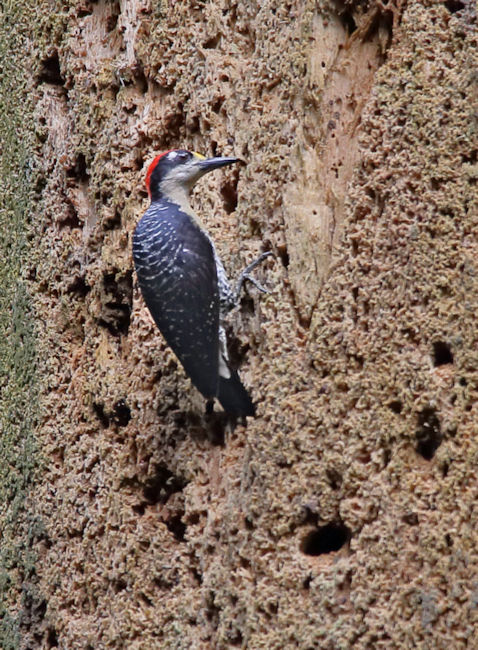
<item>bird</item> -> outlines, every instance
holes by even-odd
[[[150,205],[136,226],[133,236],[133,259],[141,293],[155,323],[193,383],[206,400],[206,413],[211,413],[216,397],[227,415],[238,417],[254,416],[256,411],[254,403],[229,360],[224,322],[226,315],[239,304],[240,293],[245,281],[250,281],[262,292],[268,291],[249,273],[273,253],[266,251],[244,269],[234,288],[229,281],[224,266],[208,233],[202,226],[190,204],[189,195],[196,182],[205,174],[217,169],[240,162],[236,157],[207,157],[184,149],[174,149],[157,155],[148,167],[146,181]]]

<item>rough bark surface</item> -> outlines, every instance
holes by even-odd
[[[477,480],[478,303],[477,17],[473,1],[260,1],[45,0],[1,5],[0,133],[2,140],[0,235],[0,426],[0,646],[4,648],[413,648],[464,648],[478,645]],[[220,416],[205,421],[202,402],[154,326],[139,293],[131,262],[131,234],[147,203],[143,180],[148,163],[157,152],[175,147],[242,157],[248,165],[204,177],[192,198],[232,277],[263,249],[276,253],[259,274],[272,293],[263,296],[252,287],[229,322],[233,356],[258,405],[258,417],[231,429]]]

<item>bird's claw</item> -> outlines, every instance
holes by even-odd
[[[243,281],[247,280],[248,281],[252,283],[259,291],[263,293],[268,294],[270,293],[270,291],[264,287],[252,276],[248,274],[244,274],[242,277]]]
[[[267,294],[271,292],[263,287],[255,278],[250,275],[251,271],[253,270],[265,260],[269,257],[274,255],[271,251],[267,251],[262,253],[258,258],[251,263],[241,272],[237,285],[235,294],[237,299],[239,299],[240,292],[244,283],[246,280],[250,282],[260,291]]]
[[[273,256],[273,255],[272,251],[267,251],[263,253],[259,256],[259,257],[247,266],[243,271],[241,275],[247,276],[249,273],[266,259],[271,256]]]

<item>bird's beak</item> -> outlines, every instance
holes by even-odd
[[[214,157],[207,159],[198,159],[196,163],[197,167],[204,173],[217,169],[221,167],[229,165],[240,161],[240,159],[233,157]]]

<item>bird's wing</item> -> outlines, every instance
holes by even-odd
[[[216,397],[218,389],[219,326],[219,302],[216,267],[212,245],[209,239],[192,221],[187,215],[178,211],[173,220],[165,217],[150,219],[147,212],[135,231],[133,246],[134,259],[140,287],[146,303],[158,327],[195,385],[206,398]]]

